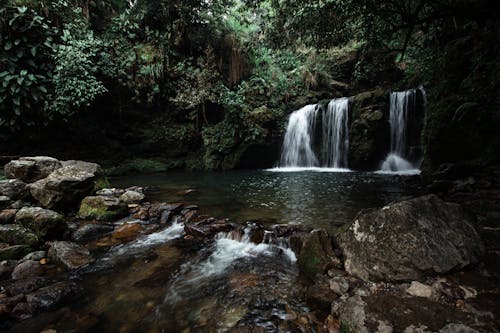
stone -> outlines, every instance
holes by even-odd
[[[81,162],[75,161],[75,163],[67,165],[53,172],[47,177],[33,183],[28,186],[31,194],[44,208],[54,208],[67,209],[77,206],[81,199],[92,193],[98,185],[97,183],[103,181],[98,165],[94,166],[94,163]]]
[[[119,240],[125,241],[134,239],[138,236],[137,235],[143,231],[143,227],[138,223],[126,223],[116,228],[112,235],[112,238]]]
[[[5,196],[0,196],[0,209],[8,208],[9,207],[11,203],[11,199],[9,197]]]
[[[328,279],[325,277],[320,277],[322,278],[317,278],[314,284],[310,286],[307,290],[307,295],[308,301],[316,306],[317,308],[325,310],[330,309],[332,301],[338,297],[330,288]]]
[[[17,304],[25,300],[25,296],[23,295],[17,295],[17,296],[5,298],[0,299],[0,317],[6,315],[8,315]]]
[[[185,205],[182,203],[175,203],[171,204],[163,203],[154,203],[156,204],[152,204],[149,210],[149,214],[151,218],[159,218],[164,211],[171,211],[175,213],[179,213]]]
[[[0,242],[2,242],[14,245],[24,244],[30,246],[36,246],[39,242],[38,236],[33,233],[29,230],[21,226],[12,224],[8,224],[4,225],[0,225]]]
[[[145,199],[145,195],[142,193],[134,191],[128,190],[126,192],[121,195],[119,199],[123,202],[127,204],[135,203],[139,203]]]
[[[105,188],[96,192],[96,195],[102,196],[106,196],[119,197],[126,192],[122,189],[110,188]]]
[[[29,305],[35,309],[44,310],[49,310],[53,309],[60,304],[66,300],[68,300],[80,293],[81,289],[76,282],[64,281],[62,282],[58,282],[39,289],[31,293],[26,295],[26,300]]]
[[[8,197],[13,200],[17,200],[25,198],[29,194],[27,188],[27,184],[21,180],[15,179],[8,179],[6,180],[0,180],[0,196],[4,196]]]
[[[6,291],[12,296],[30,293],[38,289],[47,285],[48,283],[47,279],[37,276],[35,277],[31,277],[24,279],[14,281],[10,284],[5,287]]]
[[[318,274],[319,275],[326,273],[333,260],[335,257],[333,250],[332,241],[327,232],[321,229],[317,229],[310,232],[304,239],[303,244],[297,259],[299,270],[308,277],[314,280]]]
[[[435,273],[442,274],[455,269],[459,269],[478,262],[484,252],[484,246],[478,234],[473,225],[474,221],[458,204],[445,202],[434,195],[428,195],[392,204],[380,209],[364,211],[358,214],[354,221],[339,232],[337,238],[345,259],[345,268],[347,272],[364,280],[380,280],[393,281],[422,280],[426,275]]]
[[[16,209],[6,209],[1,211],[0,212],[0,224],[10,224],[14,222],[17,211]]]
[[[27,260],[17,265],[12,272],[11,277],[14,280],[18,280],[32,277],[40,275],[43,271],[44,270],[42,265],[37,261],[31,260]]]
[[[50,243],[50,247],[48,253],[49,257],[56,262],[62,264],[66,269],[71,270],[77,269],[90,263],[94,261],[93,260],[88,249],[76,243],[65,241],[55,241]]]
[[[366,326],[365,323],[366,314],[365,311],[366,304],[360,296],[357,295],[350,297],[342,303],[336,313],[339,317],[341,331],[347,332],[368,333],[369,331]]]
[[[85,224],[72,233],[72,239],[77,242],[81,242],[93,240],[97,239],[106,235],[114,231],[114,226],[103,224]]]
[[[22,245],[2,246],[0,244],[0,260],[16,260],[21,258],[31,251],[30,247],[26,245]]]
[[[19,179],[25,182],[30,183],[44,178],[54,171],[58,169],[63,165],[55,158],[44,156],[36,156],[34,157],[22,157],[18,160],[14,160],[5,165],[4,171],[7,178],[12,178]]]
[[[88,196],[82,200],[78,214],[79,218],[88,219],[109,220],[118,219],[127,215],[128,213],[127,205],[122,202],[117,198],[108,196]]]
[[[47,237],[52,238],[59,236],[66,230],[67,226],[62,215],[54,211],[38,207],[25,207],[16,212],[16,223],[17,223],[33,231],[38,237],[43,238]]]
[[[339,295],[343,295],[347,293],[350,287],[348,278],[343,276],[336,276],[331,279],[329,283],[330,287],[331,290],[335,293]]]
[[[431,286],[421,283],[417,281],[412,281],[410,287],[405,291],[410,295],[418,297],[431,298],[435,295],[435,291],[434,290]]]
[[[35,311],[28,303],[24,302],[19,302],[14,308],[10,314],[11,317],[20,321],[27,319],[33,316],[33,315]]]
[[[38,261],[48,256],[46,251],[36,251],[34,252],[29,253],[23,257],[20,261],[21,262],[28,260],[34,260]]]

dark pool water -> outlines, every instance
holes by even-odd
[[[260,170],[250,171],[206,172],[170,172],[163,174],[129,176],[111,179],[112,186],[120,187],[136,185],[151,186],[150,198],[154,200],[187,202],[199,205],[202,213],[216,217],[230,218],[234,222],[242,223],[247,221],[256,220],[264,224],[300,223],[315,228],[323,228],[330,230],[349,221],[362,209],[382,206],[393,201],[418,193],[415,177],[411,177],[355,172],[325,172],[311,171],[289,172],[276,172]],[[187,195],[188,190],[194,190]]]

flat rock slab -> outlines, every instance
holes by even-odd
[[[474,226],[474,220],[457,204],[445,202],[434,195],[428,195],[406,201],[395,203],[380,209],[361,212],[355,219],[353,223],[337,234],[339,244],[344,254],[346,271],[364,280],[378,280],[395,281],[422,280],[427,274],[444,273],[470,265],[478,262],[484,252],[484,246]]]
[[[88,249],[78,244],[72,242],[64,241],[55,241],[50,243],[50,248],[48,252],[49,257],[56,262],[62,264],[65,268],[69,270],[73,270],[81,267],[93,262],[93,260]]]

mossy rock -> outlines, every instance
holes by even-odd
[[[67,224],[65,223],[64,216],[54,211],[37,207],[24,207],[16,213],[16,223],[17,223],[29,229],[41,238],[52,238],[60,236],[67,228]]]
[[[86,219],[109,220],[118,219],[127,215],[128,214],[127,205],[122,202],[117,198],[106,196],[89,196],[82,200],[78,214],[80,218]]]
[[[5,225],[0,225],[0,242],[9,244],[35,246],[39,243],[39,237],[26,228],[19,225],[9,224]]]
[[[321,230],[313,230],[304,240],[302,248],[298,257],[298,266],[300,271],[309,278],[314,280],[316,276],[324,273],[331,262],[331,257],[333,254],[333,248],[331,240],[326,231],[319,229]]]
[[[15,245],[11,246],[7,246],[2,248],[0,248],[0,261],[7,260],[17,260],[22,258],[26,255],[32,251],[31,247],[27,245]]]

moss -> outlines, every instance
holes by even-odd
[[[349,324],[345,322],[341,322],[340,325],[339,329],[339,333],[350,333],[350,329]]]
[[[112,220],[124,216],[127,212],[126,208],[125,206],[110,210],[108,206],[102,205],[95,205],[83,202],[79,210],[78,215],[79,217],[89,219],[108,220]]]
[[[11,246],[0,249],[0,260],[13,260],[20,259],[32,251],[31,247],[26,245],[13,245],[15,246]]]
[[[94,191],[98,191],[102,189],[110,187],[110,184],[107,178],[105,177],[99,177],[94,183]]]

